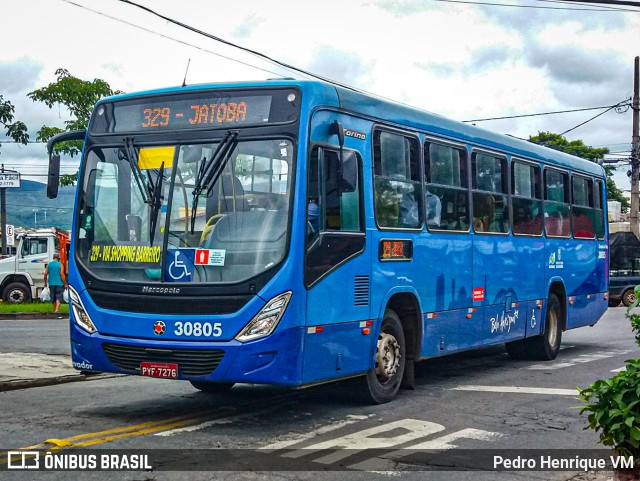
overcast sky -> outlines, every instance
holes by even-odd
[[[326,0],[319,2],[244,0],[225,2],[206,0],[137,0],[141,4],[188,25],[295,66],[378,95],[459,120],[516,115],[615,105],[633,94],[633,61],[640,53],[640,7],[606,7],[546,0],[489,0],[510,7],[431,0]],[[244,52],[190,32],[118,0],[3,0],[1,7],[3,46],[0,50],[0,94],[16,106],[15,118],[27,123],[32,140],[41,125],[60,125],[67,119],[66,111],[31,102],[25,94],[55,80],[55,70],[63,67],[82,79],[100,78],[126,92],[181,84],[189,61],[187,83],[262,79],[282,76],[305,78]],[[632,117],[630,109],[625,113],[609,112],[565,135],[569,140],[582,139],[586,144],[629,155]],[[525,138],[540,131],[565,132],[601,112],[596,110],[565,114],[476,123],[490,130]],[[47,163],[44,145],[1,145],[0,162],[22,172],[43,174],[42,166]],[[621,167],[615,178],[619,187],[628,191],[627,166]],[[76,160],[63,164],[63,171],[76,172]],[[45,182],[45,176],[31,178]]]

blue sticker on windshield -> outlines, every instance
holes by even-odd
[[[194,261],[194,249],[170,249],[167,255],[165,277],[165,281],[172,282],[190,282],[193,280],[195,272]]]

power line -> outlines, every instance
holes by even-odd
[[[593,110],[609,109],[613,107],[618,107],[622,103],[619,103],[613,106],[605,106],[585,108],[567,110],[546,112],[530,114],[522,114],[518,115],[497,117],[467,120],[461,121],[466,123],[496,120],[500,120],[509,119],[529,117],[551,115]],[[628,99],[622,102],[630,102]]]
[[[565,0],[569,3],[582,3],[595,4],[610,5],[614,5],[618,6],[620,5],[629,6],[640,7],[640,1],[626,0]]]
[[[620,102],[617,104],[610,107],[589,119],[559,134],[561,136],[565,135],[565,134],[574,130],[588,123],[602,115],[603,115],[613,109],[617,109],[618,113],[622,113],[621,109],[625,107],[627,111],[631,106],[630,99],[627,100]]]
[[[496,6],[500,7],[517,8],[542,9],[553,10],[587,11],[600,12],[606,12],[623,11],[640,13],[638,10],[626,9],[594,8],[582,8],[560,7],[550,7],[530,5],[526,5],[508,4],[488,2],[465,0],[432,0],[434,1],[447,3],[468,4],[475,5]],[[632,2],[638,4],[640,7],[640,2]],[[119,0],[123,2],[127,0]]]
[[[260,52],[240,45],[203,31],[174,19],[161,14],[147,7],[128,0],[119,0],[122,2],[134,6],[166,21],[213,40],[236,48],[262,59],[289,70],[337,85],[350,90],[359,91],[359,90],[351,86],[305,70],[278,60]],[[67,2],[70,0],[62,0]]]
[[[579,0],[574,1],[568,0],[532,0],[535,1],[550,3],[568,4],[573,3],[579,5],[587,6],[591,4],[582,2]],[[617,7],[609,6],[604,6],[600,5],[599,8],[602,8],[614,11],[629,12],[637,12],[637,10],[621,8]]]
[[[74,2],[69,0],[61,0],[64,2],[99,15],[124,24],[143,31],[184,45],[189,47],[194,48],[230,61],[256,69],[273,75],[282,76],[281,73],[268,70],[234,58],[226,56],[199,46],[158,32],[118,18]]]

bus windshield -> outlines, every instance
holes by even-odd
[[[86,154],[79,205],[79,227],[76,231],[76,255],[83,267],[99,279],[122,282],[164,283],[169,282],[204,283],[230,283],[243,281],[270,269],[284,259],[287,244],[291,199],[293,144],[290,139],[238,140],[237,132],[215,141],[204,143],[172,143],[148,145],[129,137],[119,145],[90,148]]]

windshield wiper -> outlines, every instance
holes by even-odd
[[[137,152],[134,143],[134,138],[128,137],[124,139],[124,149],[123,156],[119,155],[120,160],[128,160],[130,168],[143,200],[147,204],[151,205],[150,201],[153,194],[152,190],[145,180],[139,165]]]
[[[128,161],[134,178],[144,203],[151,207],[150,224],[150,244],[153,244],[158,215],[162,204],[162,188],[164,177],[164,161],[162,163],[154,184],[151,174],[148,170],[146,180],[138,164],[138,157],[133,138],[128,137],[124,139],[124,155]],[[119,157],[123,160],[122,156]]]
[[[150,174],[148,174],[149,185],[152,191],[149,204],[151,206],[150,227],[150,245],[152,245],[155,234],[158,216],[162,203],[162,188],[164,177],[164,161],[163,161],[159,170],[155,185],[154,186]]]
[[[207,196],[211,195],[211,191],[218,180],[238,143],[237,139],[239,132],[230,130],[221,141],[211,158],[207,161],[203,159],[197,174],[195,185],[193,192],[191,227],[191,233],[193,234],[195,226],[195,222],[199,198],[202,192],[206,190]]]

